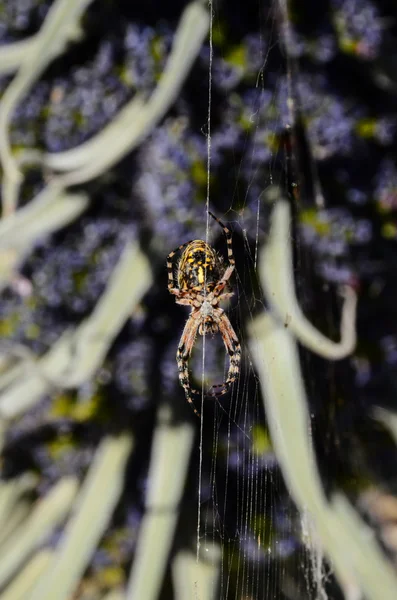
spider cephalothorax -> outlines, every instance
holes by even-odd
[[[213,387],[221,388],[217,391],[205,394],[211,396],[224,395],[238,374],[241,354],[240,344],[231,324],[223,309],[219,307],[219,302],[234,295],[229,290],[229,280],[235,268],[235,263],[231,243],[231,232],[213,214],[209,213],[222,227],[226,235],[228,251],[228,267],[224,265],[222,259],[208,243],[202,240],[195,240],[184,243],[167,256],[168,282],[168,288],[171,294],[176,295],[176,303],[192,306],[192,310],[185,326],[177,351],[177,360],[180,382],[184,389],[188,402],[192,404],[194,412],[199,416],[198,411],[194,408],[191,396],[200,392],[190,388],[188,366],[188,361],[198,332],[201,335],[220,332],[229,356],[229,366],[228,377],[224,383]],[[183,250],[178,266],[177,285],[175,285],[172,260],[175,254]]]

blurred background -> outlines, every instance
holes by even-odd
[[[392,0],[221,1],[0,0],[0,147],[1,181],[0,271],[0,600],[391,600],[397,597],[397,373],[397,8]],[[231,230],[237,269],[231,283],[234,294],[225,308],[242,346],[241,373],[227,394],[217,398],[193,397],[201,419],[195,416],[178,381],[176,350],[189,312],[167,291],[167,254],[190,239],[207,240],[227,262],[226,240],[220,226],[206,215],[209,208]],[[228,358],[220,335],[197,339],[189,364],[192,387],[207,390],[227,377]]]

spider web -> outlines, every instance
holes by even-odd
[[[286,60],[275,77],[274,89],[270,100],[265,82],[270,53],[281,44],[275,33],[277,18],[279,29],[287,28],[286,7],[282,1],[273,5],[259,17],[261,34],[261,66],[257,69],[256,87],[260,103],[252,108],[249,119],[252,124],[252,144],[236,162],[236,181],[244,171],[251,173],[245,180],[244,198],[235,210],[237,190],[225,215],[219,217],[234,230],[233,244],[235,249],[237,235],[239,239],[239,254],[234,289],[236,295],[226,310],[231,317],[243,349],[241,373],[226,400],[205,400],[204,391],[201,397],[201,420],[199,444],[197,535],[196,550],[197,561],[210,546],[218,546],[220,554],[220,573],[218,582],[214,581],[214,596],[223,599],[317,598],[325,600],[329,597],[326,590],[327,572],[311,521],[304,515],[300,515],[283,482],[271,444],[264,414],[258,377],[252,363],[244,321],[253,322],[258,312],[266,310],[257,270],[260,251],[268,232],[271,206],[265,192],[276,184],[282,193],[289,193],[294,185],[291,151],[281,144],[271,150],[261,165],[263,126],[260,107],[261,102],[279,102],[279,113],[273,122],[264,124],[275,132],[289,129],[294,122],[290,64]],[[213,43],[214,29],[217,25],[214,3],[210,0],[209,5],[211,18],[209,40],[207,154],[206,243],[211,239],[208,210],[214,210],[211,200],[213,69],[214,50]],[[202,345],[195,349],[201,356],[202,391],[213,376],[214,344],[222,352],[220,341],[203,336]],[[208,434],[206,429],[211,427],[212,418],[212,447],[210,464],[204,464]],[[328,301],[324,307],[329,320],[333,320],[334,312]],[[293,241],[299,257],[299,239],[294,234]],[[218,375],[219,381],[225,380],[228,364],[226,357],[223,378]],[[208,402],[215,402],[208,418]],[[314,197],[321,200],[318,185]],[[315,170],[315,163],[309,159],[310,169]],[[230,512],[238,518],[231,524]],[[319,182],[314,176],[314,187]],[[196,598],[201,595],[196,587]]]
[[[397,152],[392,147],[396,83],[381,48],[382,35],[394,25],[386,17],[388,0],[326,0],[327,11],[313,3],[288,3],[284,0],[265,3],[209,0],[210,30],[207,44],[207,9],[197,1],[189,2],[175,30],[173,23],[181,11],[178,2],[165,7],[166,23],[157,21],[153,6],[139,6],[125,19],[126,3],[112,3],[109,36],[90,47],[90,19],[97,21],[97,7],[79,32],[77,14],[91,3],[86,0],[71,4],[55,29],[45,27],[19,45],[21,22],[31,23],[24,31],[34,33],[36,17],[18,19],[7,64],[19,73],[14,80],[2,79],[1,160],[5,222],[2,234],[5,272],[2,297],[2,374],[3,443],[1,491],[13,489],[14,482],[6,480],[37,467],[41,478],[20,489],[46,505],[51,487],[73,471],[79,481],[97,481],[75,512],[86,526],[65,527],[61,545],[56,525],[46,543],[59,566],[47,569],[34,597],[53,597],[56,584],[66,596],[73,585],[79,598],[98,597],[114,585],[96,580],[99,566],[117,587],[132,561],[127,593],[129,598],[191,598],[189,546],[196,545],[196,599],[338,599],[379,598],[354,579],[357,569],[333,559],[336,578],[324,559],[315,527],[294,485],[303,471],[289,444],[280,451],[280,438],[300,420],[311,458],[328,513],[337,493],[350,501],[355,520],[371,517],[376,526],[363,528],[368,549],[380,539],[392,556],[397,557],[395,514],[387,520],[378,508],[384,490],[395,473],[390,447],[376,428],[393,414],[380,401],[394,399],[397,338],[388,295],[395,269]],[[149,223],[154,235],[150,253],[162,260],[193,224],[194,231],[226,257],[223,233],[207,214],[209,208],[231,228],[237,269],[232,279],[235,296],[225,308],[243,346],[241,373],[228,395],[208,400],[203,391],[225,380],[229,362],[220,336],[199,338],[189,364],[202,390],[200,434],[192,455],[194,469],[187,469],[194,432],[176,375],[174,336],[178,337],[170,305],[161,299],[148,264],[131,237],[138,238],[137,224]],[[361,337],[377,350],[360,348],[354,357],[337,363],[313,349],[296,333],[296,321],[269,286],[262,267],[273,247],[271,221],[278,208],[288,215],[279,246],[293,255],[291,272],[282,264],[308,324],[334,347],[345,305],[335,291],[343,283],[353,292],[355,279],[368,286],[362,305]],[[291,411],[300,390],[285,392],[291,414],[275,420],[266,371],[261,371],[252,341],[259,317],[270,316],[299,349],[283,363],[296,368],[297,376],[289,378],[303,387],[301,414]],[[80,207],[63,221],[63,212],[43,211],[42,199],[57,205],[53,175],[68,193],[62,200]],[[66,43],[68,74],[56,76],[63,59],[44,74],[49,61],[64,53],[60,38]],[[369,559],[361,572],[383,584],[381,562]],[[45,354],[58,350],[62,358],[48,376]],[[342,555],[356,554],[358,536],[348,534]],[[132,178],[117,160],[134,149]],[[125,470],[127,493],[110,521]],[[81,195],[72,189],[100,175],[104,178]],[[38,70],[30,72],[23,48],[33,48]],[[14,171],[20,158],[27,160],[22,189]],[[348,259],[351,238],[360,247],[354,269]],[[376,111],[362,88],[362,81],[376,89]],[[140,467],[124,469],[133,444]],[[1,585],[14,586],[4,561]],[[97,148],[78,165],[81,146]],[[59,462],[47,431],[61,442]],[[121,129],[129,130],[128,146],[119,145]],[[1,535],[3,542],[19,534],[19,526]],[[2,55],[8,57],[8,34],[4,26]],[[280,351],[266,345],[267,364]],[[19,240],[20,216],[30,232]],[[202,92],[203,70],[208,77],[208,100]],[[371,227],[379,229],[377,247],[371,244]],[[144,485],[149,450],[151,456],[148,486]],[[163,518],[167,534],[159,535],[158,517]],[[37,247],[32,245],[49,232],[53,237]],[[29,228],[25,216],[40,207]],[[208,568],[207,587],[199,580],[204,567]],[[177,513],[181,524],[171,549]],[[151,445],[154,410],[159,414]],[[15,506],[7,501],[3,521]],[[74,42],[84,44],[81,61]],[[188,470],[190,485],[180,497]],[[92,194],[96,200],[81,220]],[[391,260],[379,259],[379,245]],[[122,589],[105,597],[126,597]],[[128,21],[121,46],[116,41]],[[100,505],[103,520],[90,508]],[[385,379],[394,392],[384,393]],[[111,529],[97,546],[107,524]],[[277,438],[274,421],[284,432]],[[122,552],[112,551],[119,538]],[[68,2],[53,2],[56,11]],[[182,476],[173,485],[170,473]],[[10,279],[21,266],[21,277]],[[159,592],[167,564],[170,568]],[[352,78],[352,63],[359,75]]]

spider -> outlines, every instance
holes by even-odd
[[[195,414],[200,418],[200,414],[194,406],[191,395],[201,393],[190,387],[189,379],[188,360],[191,354],[197,334],[204,335],[208,333],[216,334],[219,330],[229,357],[229,367],[227,379],[224,383],[212,386],[212,388],[221,388],[217,391],[207,392],[207,396],[220,396],[226,393],[231,384],[235,381],[239,372],[241,349],[237,336],[228,318],[223,309],[218,306],[221,301],[233,296],[233,292],[229,292],[229,280],[235,268],[235,263],[232,247],[231,231],[209,211],[210,216],[222,227],[226,237],[228,253],[228,265],[225,269],[222,258],[217,253],[208,243],[202,240],[191,240],[181,245],[169,254],[167,258],[168,280],[168,289],[170,293],[176,296],[176,303],[191,306],[191,312],[184,328],[177,351],[176,357],[180,382],[185,392],[186,398],[192,407]],[[172,260],[175,254],[183,250],[178,266],[177,277],[177,282],[174,281],[173,265]]]

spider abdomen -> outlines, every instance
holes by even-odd
[[[200,290],[206,288],[210,291],[220,279],[221,263],[219,256],[213,248],[203,240],[195,240],[190,242],[182,254],[179,264],[178,271],[178,285],[180,290],[184,291],[192,289]]]

